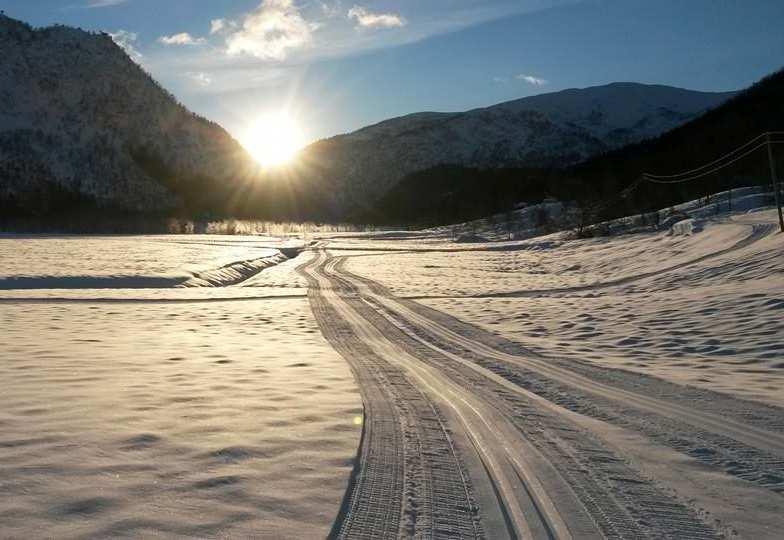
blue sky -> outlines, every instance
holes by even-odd
[[[393,116],[424,110],[455,111],[540,93],[624,81],[667,84],[701,90],[738,90],[784,65],[784,1],[776,0],[339,0],[0,0],[0,10],[37,26],[59,23],[111,32],[145,68],[192,109],[238,134],[260,115],[286,109],[299,120],[308,140],[345,132]]]

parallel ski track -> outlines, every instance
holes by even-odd
[[[389,539],[403,537],[473,539],[484,538],[468,476],[459,458],[439,412],[430,400],[408,380],[405,374],[381,358],[355,335],[351,328],[325,297],[323,289],[330,285],[308,270],[321,261],[321,255],[297,268],[309,281],[309,297],[314,314],[325,336],[350,364],[359,385],[365,408],[362,438],[356,466],[339,516],[329,537],[344,539]]]
[[[347,259],[343,258],[337,264],[337,271],[360,284],[364,294],[405,323],[421,339],[470,360],[516,385],[566,409],[641,433],[657,442],[689,455],[728,474],[741,478],[780,494],[784,493],[784,411],[778,408],[737,399],[712,392],[677,385],[642,375],[574,362],[569,363],[536,355],[523,346],[410,300],[396,298],[383,286],[371,280],[346,271],[342,267]]]
[[[425,364],[433,365],[446,377],[461,384],[465,392],[492,405],[498,417],[510,422],[516,427],[520,444],[528,446],[537,463],[536,480],[518,478],[522,490],[528,491],[533,504],[524,510],[531,523],[529,530],[536,538],[553,538],[567,535],[576,538],[715,538],[717,533],[688,508],[642,477],[592,435],[572,422],[546,408],[522,391],[483,368],[471,368],[472,362],[423,339],[411,330],[411,323],[362,292],[341,270],[339,259],[328,259],[319,269],[357,313],[396,344]],[[558,534],[548,525],[559,515],[567,521],[568,535]],[[559,507],[554,509],[536,502],[541,498],[535,493],[544,489]],[[509,506],[519,501],[499,499],[499,504]],[[498,445],[508,443],[499,434]]]

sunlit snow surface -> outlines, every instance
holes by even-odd
[[[277,248],[291,245],[278,240],[253,237],[190,235],[191,236],[83,237],[0,236],[0,298],[120,299],[133,300],[248,298],[275,295],[305,295],[305,280],[293,271],[294,265],[289,261],[277,268],[285,259]],[[181,287],[192,288],[184,293]]]
[[[97,283],[103,288],[150,287],[157,288],[178,285],[198,274],[219,269],[235,262],[271,257],[277,253],[274,239],[198,235],[194,236],[84,237],[0,237],[0,289],[33,287],[46,289],[64,285],[68,288],[82,288]],[[13,282],[13,278],[20,280],[21,284]]]
[[[364,256],[349,259],[348,270],[381,282],[397,295],[408,297],[518,341],[544,354],[639,371],[681,382],[784,406],[784,244],[774,210],[713,216],[692,226],[681,226],[655,233],[632,234],[584,240],[567,240],[562,233],[519,242],[445,246],[431,239],[365,242],[344,239],[342,246]]]
[[[272,239],[190,236],[77,238],[7,237],[0,239],[0,382],[0,513],[4,537],[257,537],[324,538],[337,513],[358,444],[361,405],[348,365],[325,343],[311,314],[303,280],[293,271],[309,254],[231,280],[231,286],[177,287],[194,276],[244,261],[280,256]],[[13,278],[30,277],[36,288],[13,289]],[[78,288],[81,279],[102,277],[101,288]],[[161,278],[154,288],[124,288],[145,285],[144,278]],[[40,288],[67,283],[67,289]]]
[[[0,382],[0,514],[5,536],[18,537],[325,537],[336,516],[356,452],[361,428],[361,402],[347,364],[327,345],[313,319],[306,296],[306,282],[294,271],[312,252],[284,261],[274,239],[204,236],[80,238],[6,237],[0,239]],[[432,232],[332,236],[328,247],[335,256],[348,255],[346,269],[383,283],[397,296],[408,297],[518,341],[544,355],[632,370],[769,403],[784,405],[784,235],[778,234],[775,211],[767,210],[707,216],[660,231],[575,241],[558,234],[521,241],[461,244]]]

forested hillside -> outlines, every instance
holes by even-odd
[[[392,189],[408,175],[442,165],[454,165],[471,168],[566,167],[603,152],[658,135],[696,117],[730,98],[734,93],[707,93],[665,86],[630,83],[615,83],[607,85],[542,94],[460,113],[420,113],[392,119],[350,133],[314,143],[303,151],[304,158],[321,166],[320,182],[329,187],[333,208],[340,212],[354,212],[366,209]]]
[[[764,132],[784,129],[784,70],[767,77],[716,108],[693,120],[658,137],[605,153],[569,168],[527,169],[507,169],[452,167],[437,167],[408,176],[379,200],[366,219],[384,223],[408,222],[427,225],[460,221],[507,210],[522,202],[538,202],[547,197],[576,202],[595,213],[594,220],[605,219],[638,213],[690,200],[728,187],[769,183],[770,175],[766,151],[764,147],[731,166],[692,182],[670,185],[657,184],[641,181],[642,173],[671,174],[691,169],[713,161]],[[775,145],[775,154],[780,170],[784,171],[784,145]]]
[[[0,207],[6,220],[16,215],[48,218],[65,213],[116,212],[156,214],[220,212],[229,204],[231,194],[239,190],[253,170],[251,160],[235,140],[218,125],[192,114],[136,64],[107,34],[95,34],[61,26],[39,29],[0,15],[0,193]]]

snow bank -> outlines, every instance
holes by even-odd
[[[678,222],[672,225],[668,234],[671,236],[689,236],[701,232],[704,227],[704,221],[690,218]]]
[[[264,257],[243,261],[238,261],[222,267],[194,274],[190,279],[178,285],[185,287],[224,287],[238,284],[246,280],[267,268],[278,264],[289,259],[284,254],[279,252],[278,254],[268,257]]]
[[[0,290],[89,289],[162,289],[181,287],[224,287],[240,283],[268,268],[295,257],[304,247],[302,243],[283,242],[255,237],[209,237],[195,235],[191,236],[63,237],[29,236],[22,238],[7,237],[0,239]]]
[[[279,251],[275,255],[234,262],[224,266],[187,275],[155,276],[131,275],[113,275],[93,276],[89,275],[67,276],[15,276],[0,278],[0,290],[67,289],[149,289],[179,287],[224,287],[238,284],[268,268],[289,259]]]

